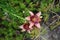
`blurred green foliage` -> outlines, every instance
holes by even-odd
[[[30,15],[29,12],[30,11],[41,11],[42,13],[43,18],[44,22],[47,22],[49,18],[49,10],[51,10],[55,12],[59,12],[60,10],[59,5],[59,1],[58,3],[54,5],[55,1],[53,0],[0,0],[0,40],[23,40],[24,39],[24,35],[27,35],[25,36],[30,37],[28,33],[27,34],[21,33],[21,29],[20,31],[19,26],[23,24],[24,22],[25,21],[26,21],[24,18]],[[18,32],[17,33],[17,31],[18,31]]]

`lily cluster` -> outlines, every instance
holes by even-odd
[[[23,31],[27,31],[29,34],[30,32],[33,28],[33,27],[37,26],[36,27],[40,29],[40,24],[42,16],[41,18],[41,12],[39,12],[36,14],[32,13],[34,12],[29,11],[30,14],[31,15],[25,18],[28,22],[26,22],[22,25],[18,27],[22,29],[22,33]]]

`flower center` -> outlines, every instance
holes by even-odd
[[[35,15],[33,16],[30,17],[30,18],[32,22],[36,23],[40,22],[41,19],[37,16]]]
[[[29,27],[29,23],[25,23],[23,26],[23,27],[25,30],[29,30],[30,28]]]
[[[36,21],[36,20],[35,16],[32,20],[32,21]]]

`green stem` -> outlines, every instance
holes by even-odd
[[[15,14],[11,14],[13,13],[10,14],[21,19],[25,21],[27,20]]]
[[[23,20],[25,21],[27,20],[15,14],[12,14],[14,13],[7,11],[9,10],[4,9],[4,11],[9,13],[14,16]]]
[[[15,14],[12,14],[16,12],[10,11],[13,9],[9,8],[11,9],[7,9],[11,6],[8,6],[8,8],[6,8],[6,5],[1,5],[0,3],[0,6],[4,11],[9,13],[14,16],[23,20],[25,21],[27,20]]]

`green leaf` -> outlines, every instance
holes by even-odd
[[[30,3],[31,0],[26,0],[27,3]]]
[[[27,7],[22,3],[20,3],[20,8],[25,9]]]

